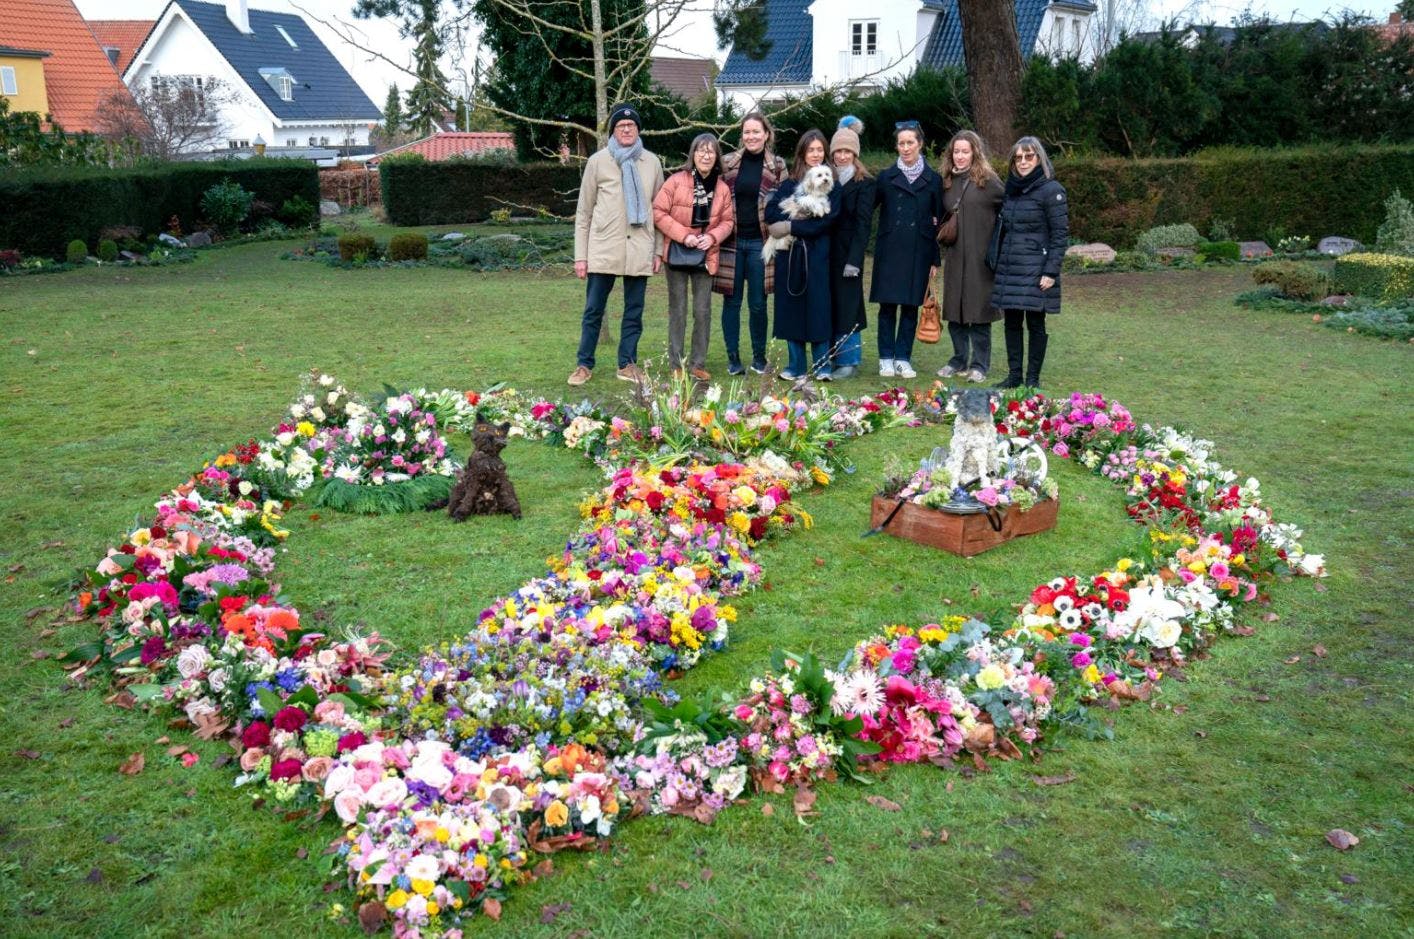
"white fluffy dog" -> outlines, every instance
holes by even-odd
[[[956,418],[946,467],[954,486],[964,485],[976,479],[983,488],[989,485],[990,478],[999,474],[998,436],[991,408],[995,396],[983,389],[967,389],[958,393]]]
[[[823,217],[829,213],[829,195],[835,183],[834,172],[829,166],[822,164],[807,170],[795,191],[781,202],[780,208],[792,220]],[[764,260],[770,262],[778,250],[789,250],[796,238],[788,234],[782,237],[768,236],[764,244],[762,254]]]

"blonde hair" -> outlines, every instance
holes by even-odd
[[[1043,171],[1045,178],[1054,178],[1054,171],[1048,155],[1041,141],[1034,136],[1023,136],[1011,148],[1008,161],[1008,173],[1015,172],[1015,157],[1018,150],[1028,150],[1034,152]]]
[[[952,160],[954,144],[960,140],[970,143],[973,155],[968,174],[973,184],[980,189],[985,188],[988,180],[1000,182],[991,164],[989,155],[984,142],[976,132],[964,129],[956,132],[948,142],[942,157],[944,188],[952,188],[954,168]]]

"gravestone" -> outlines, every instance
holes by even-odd
[[[210,233],[203,231],[198,231],[193,233],[187,238],[187,247],[200,247],[212,245],[212,239]]]
[[[1352,239],[1340,236],[1328,236],[1321,239],[1317,246],[1317,250],[1323,254],[1333,256],[1340,256],[1360,249],[1363,245]]]
[[[452,232],[448,232],[441,236],[441,241],[457,241],[464,240],[466,237],[465,233],[454,231]]]
[[[1073,245],[1066,249],[1066,256],[1072,256],[1079,257],[1090,263],[1109,264],[1115,261],[1117,255],[1116,250],[1104,243],[1087,243],[1089,244]]]
[[[342,212],[342,208],[338,202],[331,200],[321,200],[320,205],[320,212],[321,216],[339,216]]]
[[[1271,257],[1273,254],[1272,248],[1263,241],[1244,241],[1239,243],[1242,258]]]
[[[158,240],[169,247],[180,248],[186,247],[182,240],[164,232],[158,235]]]
[[[120,257],[129,261],[139,261],[144,259],[144,255],[126,250],[120,251]]]

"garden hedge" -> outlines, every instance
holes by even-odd
[[[1414,297],[1414,258],[1396,255],[1368,253],[1352,253],[1338,258],[1331,276],[1337,292],[1370,297],[1389,302]]]
[[[173,215],[186,232],[201,216],[200,202],[205,191],[228,177],[271,205],[279,206],[296,195],[317,206],[320,199],[317,166],[304,160],[255,159],[238,161],[157,164],[131,168],[68,167],[25,170],[0,176],[0,249],[18,249],[24,254],[61,258],[70,239],[93,243],[102,229],[117,226],[133,226],[148,234],[165,231]]]
[[[1243,239],[1266,238],[1279,231],[1318,238],[1335,233],[1371,244],[1384,215],[1383,202],[1396,187],[1414,177],[1414,145],[1386,145],[1278,150],[1217,150],[1182,158],[1137,160],[1105,157],[1061,157],[1056,160],[1056,174],[1070,193],[1072,236],[1089,241],[1104,241],[1119,249],[1131,247],[1143,232],[1156,226],[1190,223],[1206,234],[1214,218],[1229,221],[1234,232]],[[392,223],[406,226],[484,221],[495,209],[525,207],[572,215],[579,183],[580,167],[543,164],[508,168],[459,163],[389,163],[380,167],[384,206]]]

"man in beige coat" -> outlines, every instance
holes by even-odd
[[[607,302],[616,277],[623,277],[625,302],[617,360],[617,377],[627,381],[643,381],[644,374],[637,364],[637,342],[642,332],[644,303],[648,277],[657,273],[661,264],[651,205],[665,178],[660,160],[642,146],[640,114],[632,105],[620,104],[612,110],[609,123],[611,136],[607,147],[593,154],[587,161],[580,188],[575,227],[575,275],[587,282],[577,365],[567,381],[573,387],[588,382],[595,364],[595,351]]]

